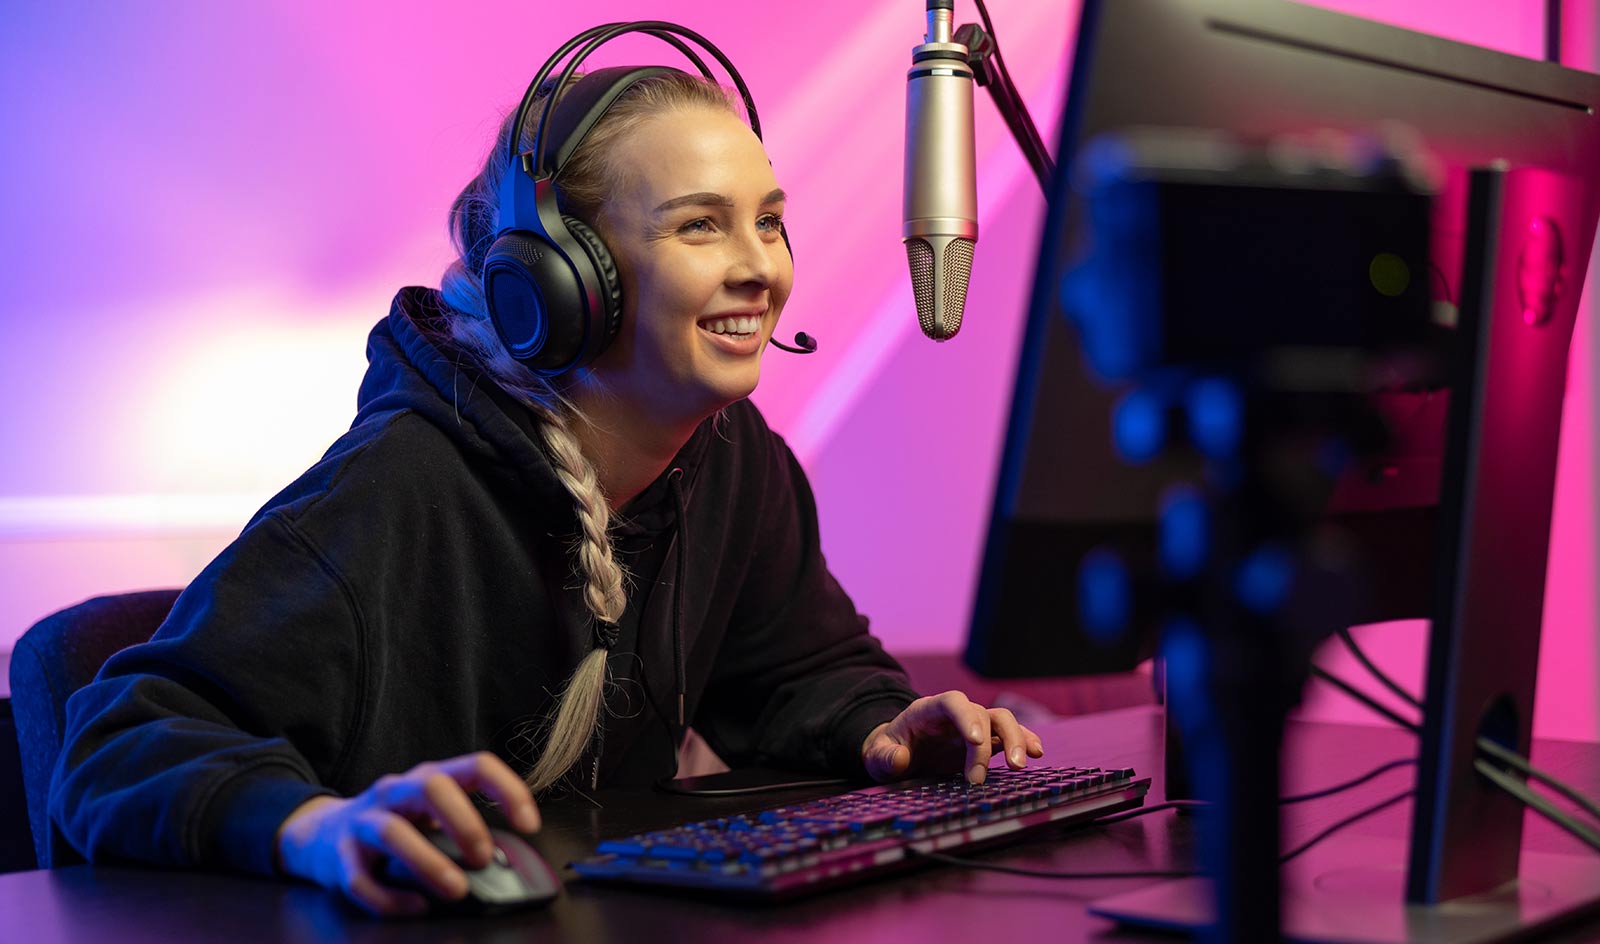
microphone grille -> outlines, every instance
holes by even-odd
[[[924,334],[934,337],[935,304],[936,292],[934,270],[934,253],[932,248],[925,240],[913,238],[905,241],[919,324]]]
[[[958,237],[948,244],[944,253],[944,296],[945,319],[949,324],[947,337],[954,336],[960,329],[974,255],[975,241]]]
[[[960,329],[974,252],[975,241],[961,237],[949,238],[940,254],[927,239],[912,237],[905,241],[920,329],[928,338],[941,341],[953,337]]]

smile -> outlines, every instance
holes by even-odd
[[[719,334],[742,335],[752,334],[758,331],[762,322],[758,315],[723,317],[700,323],[700,327],[710,332]]]

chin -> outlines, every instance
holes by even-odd
[[[719,382],[708,385],[713,398],[716,402],[713,412],[750,396],[756,388],[759,380],[759,363],[748,370],[742,370],[735,374],[718,378]]]

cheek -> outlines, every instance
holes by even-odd
[[[656,339],[660,347],[671,347],[680,343],[686,332],[694,330],[698,316],[707,309],[720,284],[719,279],[686,264],[677,266],[664,266],[650,273],[642,273],[636,282],[634,304],[628,307],[636,320],[632,330],[638,335]]]
[[[793,269],[786,261],[783,273],[773,286],[773,293],[780,307],[786,302],[793,289],[794,279]]]

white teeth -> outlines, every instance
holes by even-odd
[[[750,334],[758,330],[761,322],[759,317],[751,316],[740,316],[719,319],[702,323],[701,327],[714,333],[735,334]]]

